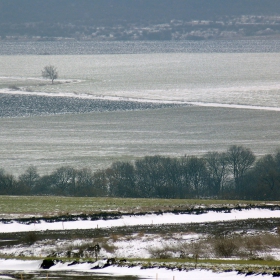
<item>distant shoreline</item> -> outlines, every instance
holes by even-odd
[[[47,40],[43,41],[29,40],[0,40],[1,45],[0,52],[0,56],[5,55],[90,55],[117,54],[139,54],[174,53],[280,53],[280,39],[249,39],[243,38],[241,39],[205,40],[176,40],[141,41],[133,40],[124,41],[78,40]]]

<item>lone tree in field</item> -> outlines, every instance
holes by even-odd
[[[51,79],[53,85],[53,81],[58,78],[58,72],[56,68],[57,67],[55,67],[51,65],[47,66],[46,65],[42,71],[42,77],[44,78]]]

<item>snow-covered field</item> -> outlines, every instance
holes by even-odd
[[[248,210],[233,210],[229,213],[225,213],[210,211],[206,213],[197,215],[191,214],[181,214],[165,213],[160,215],[150,214],[138,216],[124,216],[119,219],[108,220],[86,221],[80,220],[82,221],[56,222],[48,223],[43,221],[39,223],[24,224],[16,222],[0,224],[0,232],[44,231],[45,230],[60,230],[83,229],[88,229],[105,228],[125,226],[146,225],[169,224],[203,223],[221,221],[241,220],[250,219],[275,218],[280,218],[280,210],[276,210],[272,211],[267,209],[252,209]]]
[[[196,269],[188,271],[168,270],[163,268],[143,269],[136,267],[124,269],[123,267],[110,266],[101,270],[90,270],[93,264],[86,264],[74,265],[69,267],[67,263],[63,264],[59,263],[50,269],[50,272],[57,271],[71,270],[74,271],[90,272],[94,280],[94,276],[110,276],[114,279],[116,279],[112,277],[127,276],[137,276],[143,279],[172,280],[184,280],[188,279],[203,280],[207,279],[210,280],[230,280],[249,279],[260,280],[273,279],[273,275],[253,275],[237,274],[237,272],[220,272],[216,273],[208,270],[202,270]],[[29,261],[7,260],[0,260],[0,271],[11,271],[15,270],[15,266],[17,271],[34,271],[38,270],[41,264],[41,261]],[[15,278],[4,276],[0,275],[0,279],[13,279]]]
[[[230,213],[212,212],[197,215],[191,214],[177,214],[165,213],[161,215],[124,216],[119,219],[113,220],[83,221],[51,223],[44,222],[33,224],[26,224],[14,222],[0,225],[0,231],[13,233],[25,231],[37,231],[81,229],[113,228],[126,226],[141,225],[188,224],[227,221],[248,220],[248,224],[253,219],[280,218],[280,210],[256,209],[234,211],[233,209]],[[100,274],[114,277],[118,275],[136,275],[143,279],[177,279],[209,279],[213,280],[224,279],[245,279],[245,275],[237,273],[232,266],[233,271],[225,273],[219,268],[216,272],[207,269],[207,264],[203,270],[190,268],[186,270],[170,269],[157,268],[141,269],[137,264],[134,268],[111,266],[98,270],[90,270],[94,265],[91,263],[84,263],[70,266],[66,263],[58,263],[49,269],[50,272],[73,271],[81,273],[88,272]],[[113,241],[106,238],[107,245],[115,248],[111,253],[102,249],[99,255],[104,258],[111,258],[116,256],[124,258],[151,258],[152,251],[169,246],[177,247],[181,247],[185,244],[194,244],[196,241],[208,237],[205,235],[188,232],[171,233],[167,235],[157,234],[146,234],[143,232],[133,234],[129,236],[119,236]],[[59,250],[64,250],[76,245],[80,246],[93,241],[89,239],[78,239],[76,240],[58,240],[52,241],[48,240],[35,242],[34,244],[26,246],[19,245],[2,247],[0,251],[2,256],[6,255],[13,256],[45,256],[53,252],[57,252],[59,257]],[[8,260],[2,259],[0,262],[0,275],[10,271],[37,271],[42,261],[23,261],[10,259]],[[260,275],[247,275],[246,279],[268,279],[272,279],[272,275]],[[279,250],[274,250],[274,259],[279,259]]]

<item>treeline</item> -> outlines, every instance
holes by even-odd
[[[17,177],[7,173],[0,168],[0,195],[54,195],[77,196],[99,196],[153,198],[209,198],[275,200],[280,199],[280,151],[263,156],[257,160],[256,157],[250,149],[240,146],[233,145],[226,152],[209,152],[202,157],[192,156],[186,156],[179,158],[174,158],[162,156],[149,156],[130,162],[115,162],[108,168],[93,172],[90,168],[77,169],[67,166],[58,168],[50,174],[41,176],[37,173],[37,168],[33,166],[28,167],[24,173]]]

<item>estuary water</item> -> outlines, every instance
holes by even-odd
[[[105,42],[101,43],[73,42],[2,43],[0,50],[0,93],[43,94],[50,96],[66,96],[84,98],[122,99],[135,101],[172,102],[181,102],[205,106],[256,107],[256,109],[279,110],[280,104],[280,43],[276,41],[216,41],[212,42],[123,42]],[[45,65],[54,65],[59,73],[59,78],[54,85],[41,78],[41,71]]]
[[[17,174],[22,172],[29,165],[36,165],[41,172],[49,172],[57,167],[68,165],[79,167],[102,168],[117,160],[130,160],[148,155],[158,154],[172,156],[199,155],[209,151],[223,151],[233,144],[248,146],[258,155],[274,152],[279,146],[280,132],[278,127],[280,106],[280,41],[211,41],[189,42],[0,42],[0,155],[0,167]],[[47,65],[54,65],[57,69],[60,77],[53,83],[41,77],[41,70]]]
[[[280,40],[241,40],[201,41],[119,41],[105,41],[101,42],[95,41],[72,41],[55,41],[9,42],[2,41],[0,45],[0,54],[3,55],[83,55],[106,54],[128,54],[151,53],[241,53],[265,53],[270,52],[274,53],[280,51]]]

